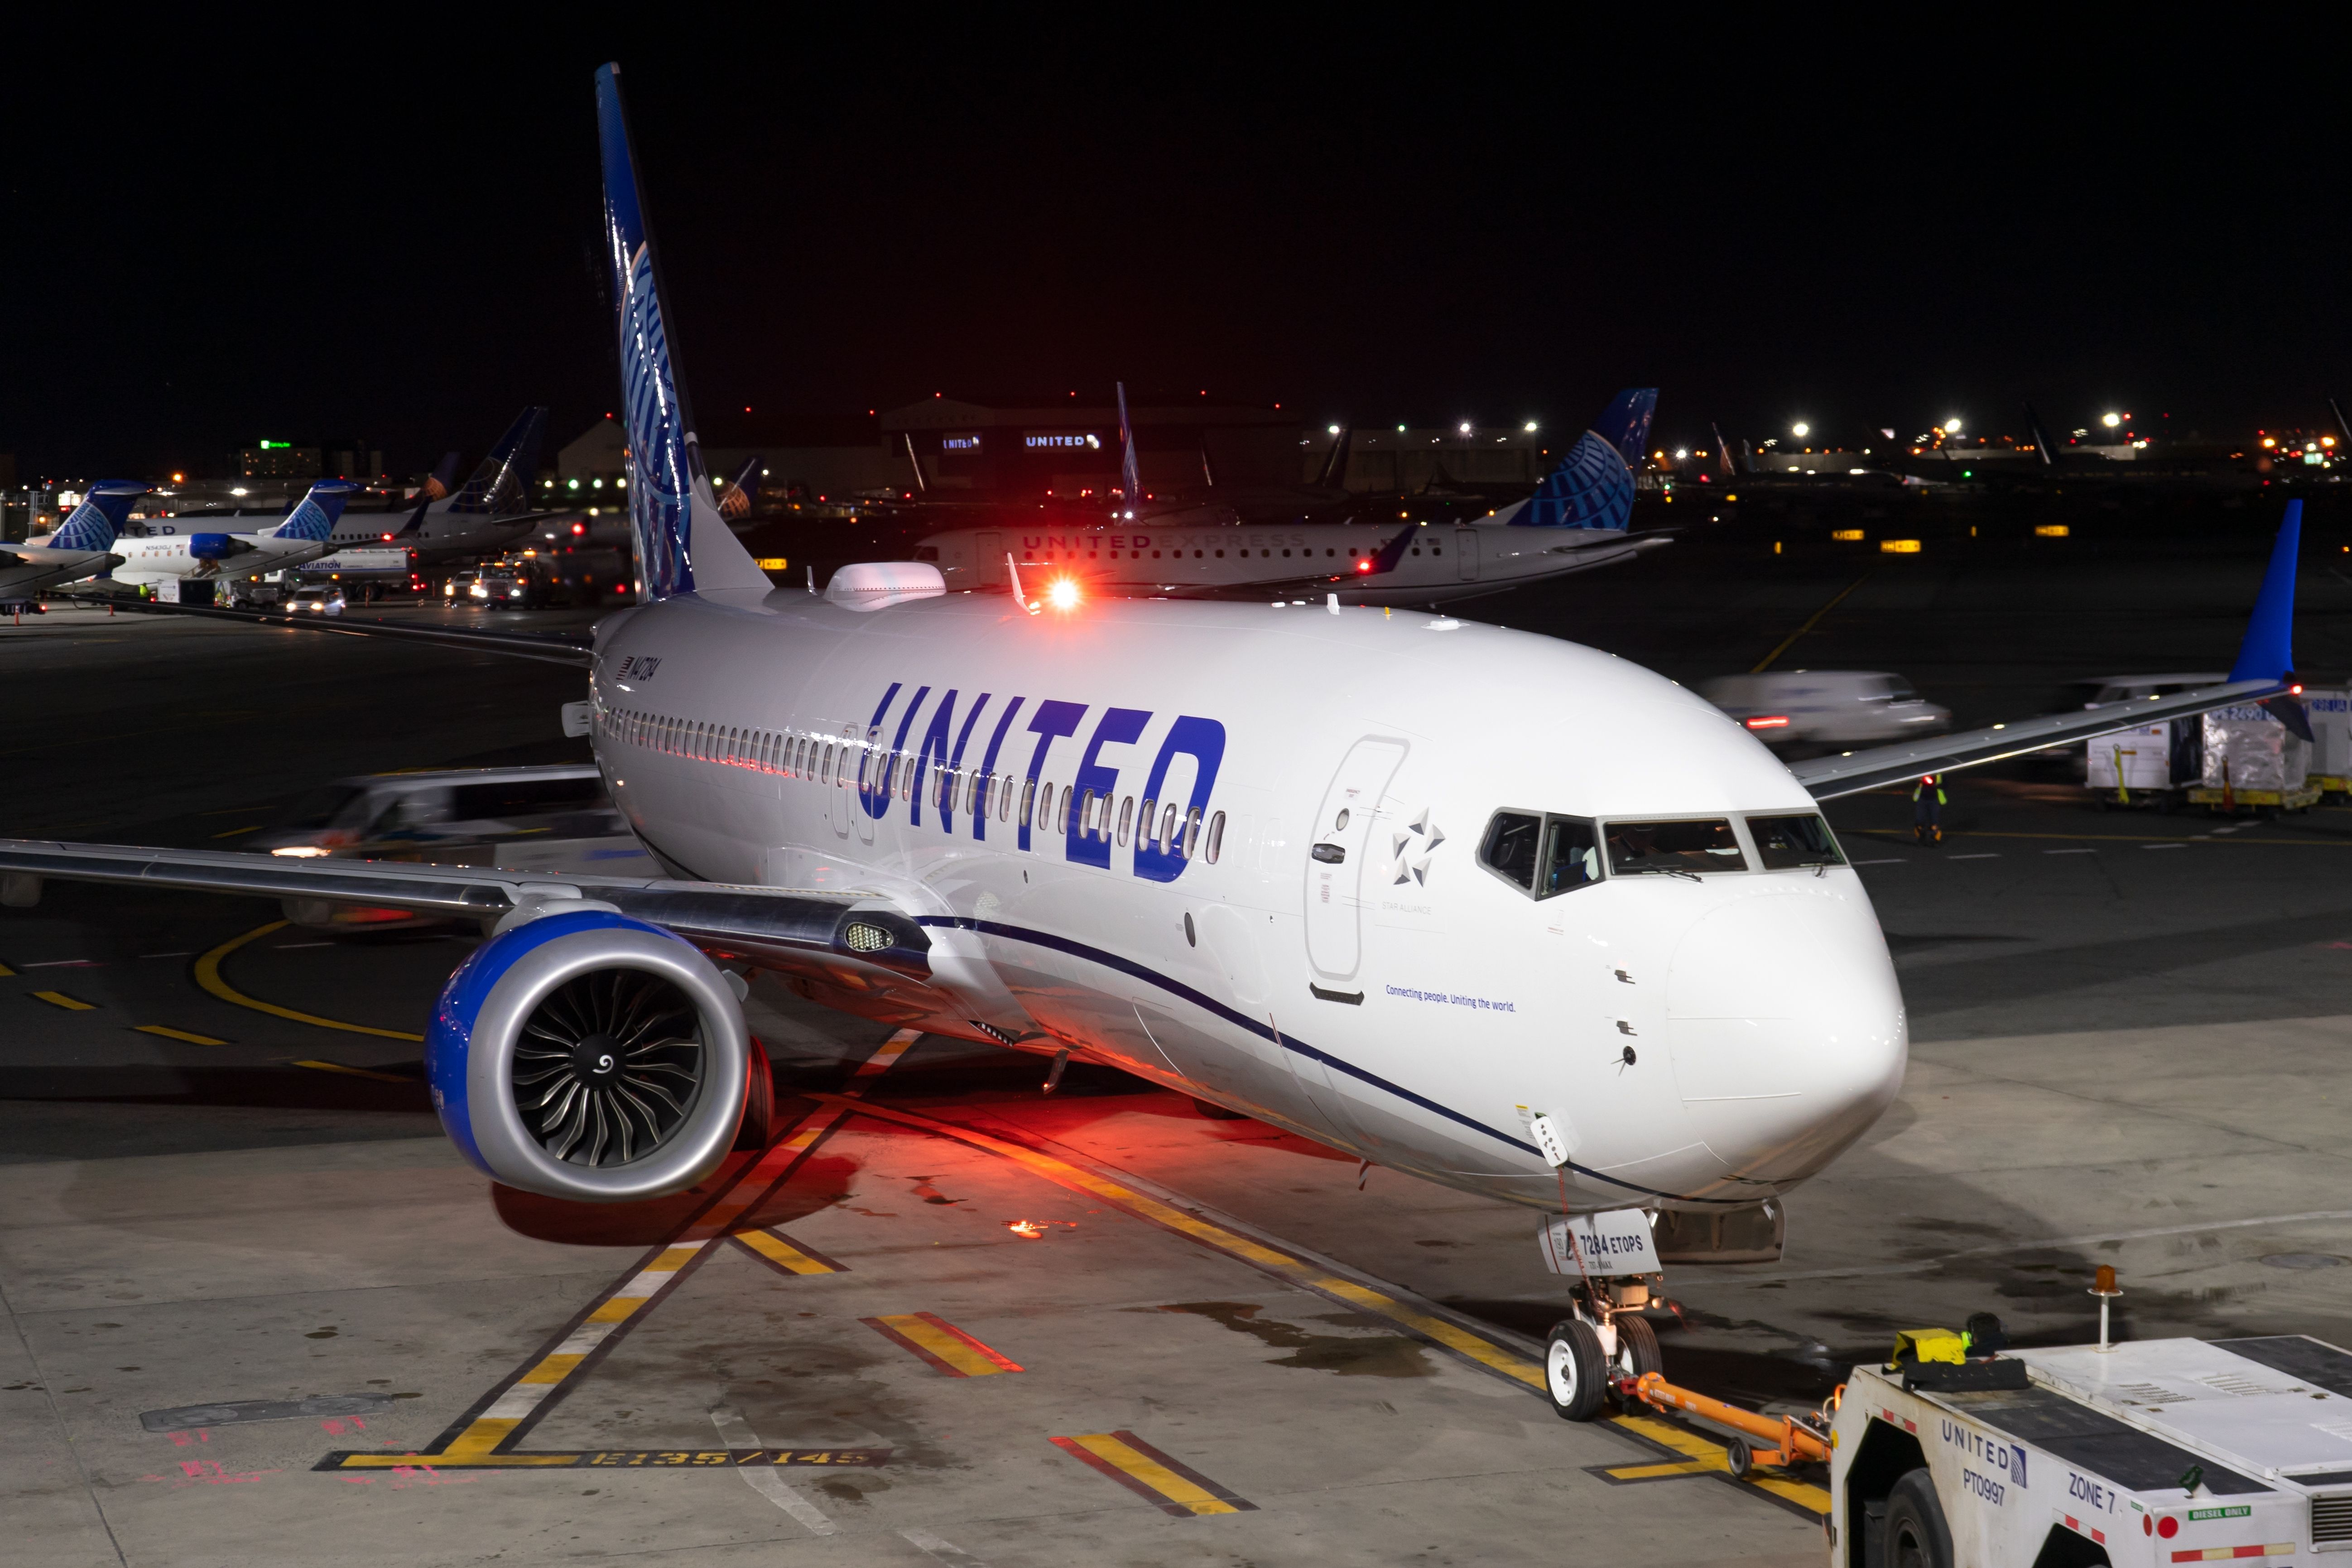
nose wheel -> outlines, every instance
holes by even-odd
[[[1581,1319],[1570,1318],[1555,1324],[1549,1333],[1544,1363],[1546,1391],[1556,1412],[1563,1420],[1591,1421],[1602,1407],[1606,1386],[1606,1361],[1597,1331]]]

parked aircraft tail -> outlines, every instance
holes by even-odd
[[[1343,422],[1318,475],[1315,484],[1317,489],[1343,489],[1351,446],[1352,426]]]
[[[1565,458],[1528,500],[1498,512],[1496,521],[1519,526],[1562,527],[1622,531],[1629,526],[1634,492],[1634,467],[1639,463],[1655,406],[1655,387],[1624,390],[1574,444]]]
[[[748,520],[757,501],[762,458],[754,454],[733,478],[717,500],[720,515],[731,521]]]
[[[1123,497],[1130,507],[1142,499],[1138,453],[1128,412],[1123,382],[1115,384],[1122,452],[1121,466]]]
[[[349,496],[364,487],[348,480],[335,479],[317,481],[279,526],[271,531],[270,537],[321,542],[329,540],[342,513]]]
[[[595,75],[604,194],[604,240],[614,281],[624,409],[629,450],[628,500],[642,600],[655,600],[688,593],[739,590],[766,595],[773,586],[722,521],[715,505],[667,330],[647,217],[643,205],[620,92],[618,66],[607,63]]]
[[[1710,428],[1715,437],[1717,453],[1727,479],[1734,478],[1741,471],[1737,464],[1729,444],[1717,425],[1711,425]]]
[[[2045,468],[2054,466],[2055,447],[2032,405],[2029,401],[2023,405],[2029,430]]]
[[[91,485],[76,509],[46,542],[47,549],[69,551],[109,551],[122,530],[133,502],[151,489],[145,483],[131,480],[107,480]]]
[[[448,504],[451,512],[470,514],[512,514],[533,510],[531,489],[549,410],[535,405],[523,410]]]
[[[420,488],[419,499],[426,503],[446,498],[455,481],[456,469],[460,459],[458,452],[453,450],[445,453],[440,462]]]
[[[2347,420],[2345,409],[2337,398],[2330,397],[2328,402],[2347,444],[2347,449],[2352,449],[2352,420]]]

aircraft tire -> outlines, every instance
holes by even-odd
[[[1596,1331],[1580,1319],[1570,1318],[1555,1324],[1548,1335],[1544,1363],[1545,1388],[1557,1414],[1565,1420],[1590,1421],[1601,1412],[1606,1390],[1607,1368]]]
[[[1619,1352],[1612,1371],[1618,1375],[1637,1378],[1653,1372],[1663,1372],[1662,1358],[1654,1328],[1644,1319],[1629,1311],[1616,1315],[1613,1321],[1618,1336]]]

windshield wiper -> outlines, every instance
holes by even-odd
[[[1654,874],[1662,874],[1686,879],[1696,882],[1702,880],[1698,873],[1682,868],[1656,868]]]

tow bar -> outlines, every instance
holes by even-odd
[[[1802,1416],[1768,1417],[1667,1383],[1658,1372],[1616,1379],[1614,1387],[1622,1401],[1646,1405],[1660,1410],[1685,1412],[1745,1435],[1726,1444],[1726,1466],[1734,1478],[1744,1478],[1756,1463],[1784,1468],[1801,1461],[1827,1462],[1832,1443],[1826,1426],[1844,1394],[1841,1384],[1822,1411]]]

